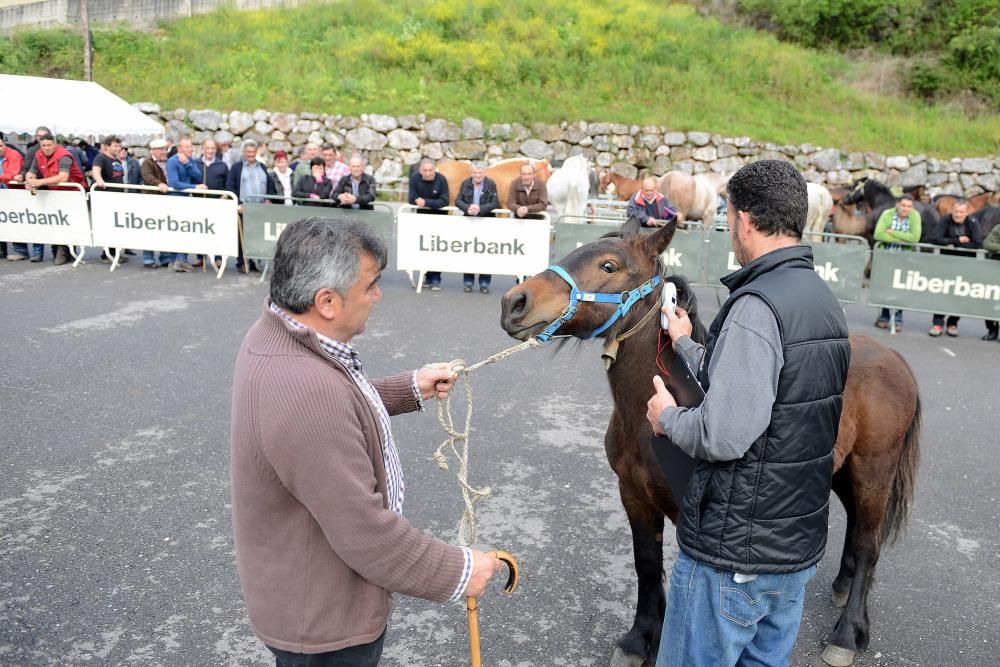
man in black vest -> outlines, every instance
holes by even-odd
[[[657,666],[786,665],[801,623],[805,587],[825,551],[834,451],[850,357],[847,323],[840,305],[814,269],[811,249],[799,244],[807,210],[806,181],[788,162],[764,160],[743,167],[729,181],[728,221],[735,257],[743,268],[721,279],[731,293],[712,324],[705,349],[691,341],[691,323],[683,309],[669,315],[669,333],[675,348],[698,372],[706,397],[699,408],[679,408],[658,377],[654,379],[655,396],[648,403],[648,417],[656,433],[665,435],[697,461],[677,522],[678,559],[674,564]]]

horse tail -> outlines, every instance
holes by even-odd
[[[892,544],[900,537],[906,525],[912,504],[920,455],[919,448],[919,439],[922,421],[920,396],[918,391],[913,415],[903,438],[898,461],[882,526],[881,537],[883,543]],[[907,370],[913,375],[907,364]]]

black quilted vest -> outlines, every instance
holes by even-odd
[[[847,323],[841,307],[822,279],[815,273],[811,249],[803,245],[774,250],[722,279],[731,294],[710,327],[701,381],[708,390],[707,368],[716,342],[731,307],[740,297],[752,293],[762,298],[774,312],[780,329],[784,361],[768,428],[739,460],[724,462],[698,461],[682,507],[677,533],[678,544],[694,559],[720,568],[745,573],[786,573],[800,571],[819,561],[825,551],[833,464],[833,450],[837,436],[850,357]]]

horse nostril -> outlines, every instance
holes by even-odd
[[[529,295],[525,292],[521,292],[514,297],[511,307],[511,316],[518,318],[523,316],[529,309],[528,307],[530,302]]]

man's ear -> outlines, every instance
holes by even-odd
[[[331,320],[338,316],[343,305],[343,300],[339,293],[329,288],[322,288],[315,293],[314,298],[313,308],[316,313],[325,320]]]

